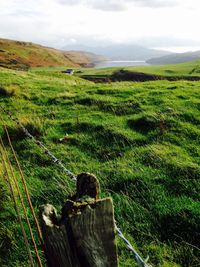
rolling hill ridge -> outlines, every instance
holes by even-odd
[[[93,47],[82,45],[76,45],[72,44],[74,45],[68,45],[63,47],[63,49],[69,50],[84,51],[88,51],[97,54],[102,55],[107,58],[111,60],[147,60],[151,58],[155,58],[172,54],[172,52],[153,49],[147,48],[139,45],[131,44],[115,44],[107,46],[101,46]]]
[[[92,53],[85,52],[65,51],[58,50],[53,48],[47,47],[29,42],[16,41],[12,40],[4,39],[0,38],[0,66],[13,69],[18,69],[25,70],[31,67],[54,67],[58,66],[77,67],[91,67],[96,62],[101,61],[101,57],[96,55]]]
[[[198,60],[200,59],[200,51],[196,51],[194,52],[176,53],[159,57],[155,58],[155,57],[148,60],[146,62],[150,64],[157,65],[174,64],[176,64]]]

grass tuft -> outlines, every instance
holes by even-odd
[[[0,84],[0,96],[5,97],[12,97],[17,95],[18,93],[17,87],[16,89],[14,86],[10,88],[6,88],[5,86],[1,86]]]

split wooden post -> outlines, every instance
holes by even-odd
[[[43,206],[41,210],[41,224],[48,267],[117,267],[118,265],[116,244],[115,241],[115,229],[113,205],[111,198],[97,199],[99,194],[99,184],[95,176],[87,173],[78,175],[77,180],[77,191],[76,195],[66,202],[62,210],[62,217],[58,219],[55,208],[51,205],[48,204]]]

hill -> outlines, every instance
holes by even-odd
[[[199,219],[200,161],[199,141],[200,133],[200,121],[199,82],[189,81],[172,81],[124,82],[95,84],[75,76],[65,76],[56,68],[43,68],[34,69],[24,72],[0,68],[0,104],[8,111],[12,112],[29,131],[47,146],[62,162],[68,169],[77,174],[84,171],[95,173],[100,180],[103,192],[102,196],[112,196],[114,203],[116,220],[127,238],[144,258],[149,254],[151,266],[180,267],[188,266],[193,267],[199,266],[200,250],[199,251],[200,229]],[[68,196],[73,193],[74,187],[58,166],[52,163],[47,156],[39,147],[24,135],[20,127],[2,112],[0,125],[4,124],[8,125],[8,129],[27,181],[34,207],[38,211],[40,205],[47,203],[53,203],[59,209]],[[1,196],[0,201],[0,242],[1,246],[0,255],[0,266],[29,266],[19,227],[16,222],[13,207],[9,195],[8,187],[4,179],[0,179]],[[120,266],[135,267],[136,263],[133,257],[119,240],[117,240]],[[4,128],[0,126],[0,134],[6,143]],[[2,165],[0,165],[0,175],[4,177]]]
[[[184,63],[184,62],[188,62],[200,59],[200,51],[195,51],[197,52],[190,52],[180,53],[176,53],[169,55],[167,55],[160,57],[148,59],[146,62],[150,64],[157,65],[175,64]]]
[[[122,44],[124,45],[118,44],[114,44],[114,45],[98,47],[92,47],[80,45],[66,46],[65,45],[64,49],[71,50],[71,49],[79,51],[81,50],[84,51],[88,51],[93,53],[98,54],[110,59],[111,60],[145,60],[149,59],[153,57],[158,57],[166,55],[171,54],[170,52],[161,50],[151,49],[142,46],[131,44],[132,45],[128,45]]]
[[[107,60],[106,58],[100,55],[95,54],[90,52],[82,51],[76,51],[70,50],[72,51],[63,51],[64,55],[68,57],[74,62],[80,66],[83,67],[92,67],[99,62],[101,62]]]
[[[0,66],[13,69],[27,69],[30,67],[53,67],[58,66],[77,67],[81,67],[79,66],[85,67],[92,66],[96,61],[100,60],[100,57],[90,53],[80,52],[76,52],[62,51],[52,48],[46,47],[28,42],[17,41],[4,39],[0,39]]]

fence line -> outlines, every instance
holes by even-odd
[[[139,267],[147,267],[147,262],[149,258],[148,256],[146,260],[143,260],[140,256],[135,250],[131,244],[125,237],[121,231],[120,228],[118,228],[115,224],[115,228],[118,235],[124,242],[129,250],[131,251],[129,252],[132,252],[135,257],[137,263]]]
[[[53,154],[42,142],[38,140],[22,125],[20,121],[13,117],[13,114],[11,112],[7,112],[2,106],[1,108],[15,123],[20,126],[23,131],[25,135],[31,139],[44,150],[45,154],[47,154],[51,159],[53,163],[59,165],[62,169],[72,180],[76,181],[76,175],[69,170],[62,164],[61,160],[60,160],[54,155]]]
[[[75,182],[76,182],[77,178],[76,179],[77,176],[65,167],[59,159],[53,155],[51,151],[40,141],[35,138],[20,122],[18,119],[14,118],[13,114],[12,113],[7,111],[2,107],[0,105],[1,111],[2,109],[4,113],[11,118],[11,120],[21,127],[25,135],[31,139],[35,143],[41,147],[47,155],[51,158],[53,163],[56,164],[58,164],[65,173]],[[147,265],[148,258],[145,260],[143,260],[137,252],[136,252],[131,244],[125,237],[121,231],[117,226],[115,223],[115,228],[118,235],[123,241],[126,247],[134,256],[139,267],[149,267],[149,265]],[[5,127],[7,135],[8,133],[8,132],[6,128]],[[12,146],[13,152],[14,150]]]

